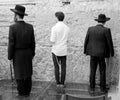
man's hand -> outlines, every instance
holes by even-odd
[[[10,62],[11,65],[13,65],[13,59],[11,59]]]

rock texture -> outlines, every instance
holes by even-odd
[[[69,0],[71,4],[64,4],[61,2],[66,0],[11,0],[3,0],[5,1],[0,0],[0,79],[5,79],[10,78],[10,74],[9,63],[7,59],[7,47],[9,26],[12,22],[13,17],[13,13],[8,9],[13,8],[14,8],[15,4],[21,4],[25,6],[27,10],[26,13],[30,14],[28,15],[30,16],[24,18],[26,21],[34,25],[36,41],[36,55],[33,62],[34,69],[33,76],[33,80],[55,81],[54,80],[54,68],[51,57],[51,48],[49,43],[50,33],[51,27],[55,24],[56,20],[53,14],[57,11],[62,11],[66,14],[65,21],[64,21],[70,28],[71,29],[69,37],[68,53],[67,62],[67,72],[66,81],[69,82],[74,82],[85,83],[89,82],[89,57],[88,57],[83,54],[83,46],[86,33],[87,30],[89,26],[92,26],[98,24],[93,20],[101,13],[105,13],[107,17],[111,17],[110,21],[106,23],[106,27],[107,26],[111,28],[114,45],[115,51],[115,57],[111,58],[112,59],[107,59],[107,83],[113,84],[117,85],[119,78],[120,55],[120,51],[119,53],[120,47],[120,34],[119,36],[120,28],[120,10],[119,6],[120,2],[119,0]],[[97,73],[97,82],[99,82],[99,73]]]

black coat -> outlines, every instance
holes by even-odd
[[[94,56],[103,57],[107,57],[114,56],[113,42],[112,41],[111,31],[110,29],[105,27],[102,25],[95,25],[97,26],[89,27],[88,29],[84,44],[84,53],[87,55]]]
[[[18,79],[22,79],[28,77],[30,77],[32,74],[32,60],[35,54],[35,42],[34,31],[33,26],[29,24],[24,22],[25,21],[20,21],[10,26],[9,31],[9,35],[8,52],[8,58],[9,60],[13,59],[14,70],[15,78]]]

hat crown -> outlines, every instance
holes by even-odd
[[[98,17],[98,19],[106,19],[106,18],[105,14],[100,14]]]
[[[20,5],[16,5],[15,9],[20,12],[23,13],[25,12],[25,7],[24,7]]]

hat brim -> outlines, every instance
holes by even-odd
[[[108,16],[107,18],[103,20],[99,19],[94,19],[95,21],[104,22],[111,20],[110,19]]]
[[[28,14],[20,12],[15,9],[10,9],[11,11],[17,14],[21,15],[28,16]]]

